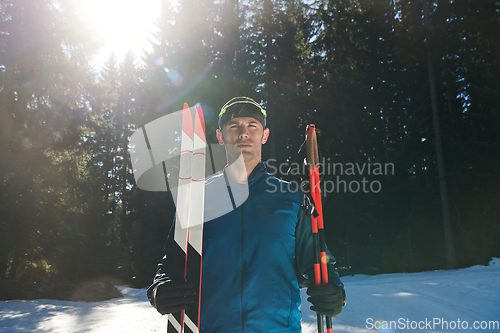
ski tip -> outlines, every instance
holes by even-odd
[[[183,115],[182,124],[182,131],[191,139],[193,139],[193,127],[190,109],[187,103],[184,103]]]
[[[199,119],[204,120],[203,110],[200,104],[197,104],[196,107],[197,115],[201,118]]]
[[[206,141],[206,135],[205,124],[202,107],[198,104],[196,107],[196,114],[195,127],[195,131],[196,135],[200,137],[205,143]]]

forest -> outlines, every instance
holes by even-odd
[[[500,140],[497,133],[500,123],[500,0],[193,0],[163,1],[146,50],[138,56],[130,52],[121,60],[112,54],[100,70],[92,66],[92,59],[103,45],[99,35],[84,22],[80,0],[0,0],[0,281],[48,278],[82,281],[108,278],[140,288],[150,285],[176,210],[170,192],[149,192],[136,188],[129,151],[129,137],[138,129],[157,118],[182,109],[183,103],[201,104],[205,115],[208,141],[215,144],[218,112],[223,104],[234,96],[248,96],[261,103],[267,113],[271,136],[262,156],[277,177],[297,183],[306,175],[298,168],[287,174],[280,166],[302,160],[297,153],[304,139],[306,124],[316,124],[323,167],[323,203],[328,247],[336,258],[339,274],[410,272],[456,268],[488,263],[492,257],[500,257]]]

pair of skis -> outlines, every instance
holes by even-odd
[[[192,283],[197,291],[198,300],[186,310],[167,316],[167,333],[199,333],[200,317],[201,291],[203,231],[205,192],[205,173],[206,139],[204,118],[201,106],[197,106],[193,125],[192,116],[189,106],[185,103],[183,109],[179,181],[177,189],[176,214],[174,237],[174,267],[173,272],[177,274],[176,279],[183,279]]]
[[[314,250],[314,258],[315,284],[317,287],[328,284],[328,274],[327,267],[326,246],[324,232],[323,216],[319,172],[319,158],[316,134],[315,125],[308,125],[306,129],[306,140],[307,162],[309,172],[311,196],[312,196],[317,214],[312,216],[312,227]],[[318,333],[324,333],[323,315],[317,314]],[[331,317],[326,316],[326,321],[327,333],[333,333]]]

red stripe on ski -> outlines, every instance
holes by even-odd
[[[198,293],[199,294],[198,301],[199,308],[198,309],[198,321],[197,325],[199,329],[200,327],[200,323],[201,305],[201,285],[202,269],[203,255],[203,251],[201,251],[200,256],[201,256],[200,263],[200,281]],[[203,236],[201,239],[201,247],[203,250]]]
[[[206,141],[206,137],[205,124],[204,120],[203,111],[200,105],[197,105],[196,110],[195,130],[195,132],[205,143]],[[198,122],[202,126],[197,126]]]
[[[182,126],[182,130],[192,141],[193,139],[193,128],[191,115],[188,104],[184,102],[183,115]]]

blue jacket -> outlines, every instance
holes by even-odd
[[[313,261],[313,248],[310,216],[303,207],[305,198],[303,194],[293,189],[290,184],[278,179],[267,173],[265,165],[261,162],[253,171],[248,180],[248,198],[234,209],[237,199],[233,199],[233,210],[204,224],[203,245],[203,260],[200,325],[202,333],[233,333],[237,332],[256,333],[264,332],[268,333],[301,332],[301,323],[299,279],[314,280]],[[168,279],[172,276],[169,252],[170,245],[173,241],[173,227],[165,245],[165,255],[157,268],[157,272],[152,286],[147,290],[150,301],[153,289],[157,284]],[[334,269],[335,258],[327,251],[329,258],[328,268],[330,283],[343,287],[338,275]],[[207,181],[206,194],[210,193],[210,187],[217,183],[228,179],[230,173],[222,173]],[[216,205],[219,198],[215,195],[206,195],[205,209],[207,212]]]

